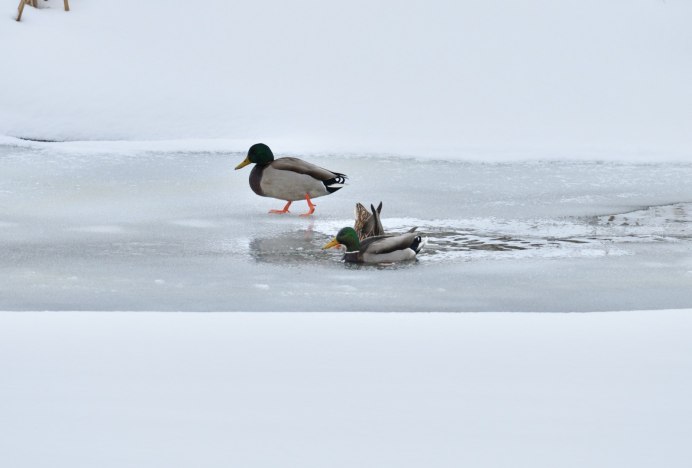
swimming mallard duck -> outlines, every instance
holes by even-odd
[[[249,176],[250,187],[256,194],[288,201],[282,210],[270,210],[270,213],[284,214],[289,212],[288,209],[293,201],[305,199],[309,207],[309,211],[300,216],[310,216],[315,210],[315,206],[310,199],[330,194],[342,188],[347,177],[345,174],[333,172],[296,158],[286,157],[275,159],[271,149],[263,143],[259,143],[250,147],[246,159],[235,167],[236,171],[252,163],[256,164]]]
[[[398,235],[391,235],[371,237],[360,241],[354,228],[346,227],[341,229],[333,240],[322,247],[327,249],[343,244],[347,250],[344,256],[344,261],[358,263],[377,263],[403,261],[414,259],[416,255],[427,242],[427,238],[423,238],[415,232],[415,227],[406,233]]]
[[[376,210],[373,204],[371,204],[372,213],[367,210],[361,203],[356,203],[355,214],[355,221],[354,230],[357,232],[360,242],[366,238],[376,236],[381,236],[385,234],[380,218],[382,207],[382,203],[381,201]]]

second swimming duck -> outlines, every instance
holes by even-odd
[[[384,229],[381,223],[381,219],[382,201],[376,209],[371,203],[371,208],[372,212],[370,212],[360,203],[356,203],[355,214],[355,220],[354,229],[358,235],[359,240],[362,241],[368,237],[381,236],[385,235]]]

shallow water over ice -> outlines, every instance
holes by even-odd
[[[349,174],[349,185],[335,194],[315,200],[318,210],[310,220],[296,216],[307,209],[304,202],[294,202],[291,215],[268,215],[267,210],[284,205],[281,201],[255,196],[247,185],[249,170],[232,170],[245,155],[213,153],[138,153],[116,154],[61,151],[59,145],[41,150],[1,146],[0,155],[0,310],[356,310],[473,311],[496,310],[575,311],[692,307],[692,183],[692,164],[645,164],[586,162],[544,162],[484,163],[338,155],[309,157],[318,165]],[[414,225],[429,241],[416,262],[391,265],[345,265],[338,250],[320,250],[339,228],[352,224],[354,203],[383,203],[383,225],[388,232],[404,232]]]

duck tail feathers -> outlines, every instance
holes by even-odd
[[[410,247],[414,252],[419,253],[422,248],[427,244],[428,238],[426,237],[416,236],[413,242]]]
[[[328,192],[332,193],[342,188],[346,185],[345,182],[348,177],[344,174],[338,173],[334,173],[336,177],[323,181],[323,182]]]
[[[382,202],[377,210],[371,203],[372,215],[372,224],[371,222],[372,235],[376,236],[380,236],[385,234],[385,232],[381,222],[380,216],[380,212],[382,207]]]

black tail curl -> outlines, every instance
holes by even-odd
[[[410,247],[413,250],[417,253],[421,250],[422,246],[422,240],[421,236],[416,236],[413,241]]]
[[[323,181],[326,188],[329,193],[332,193],[342,188],[347,178],[346,174],[336,173],[336,177]]]

